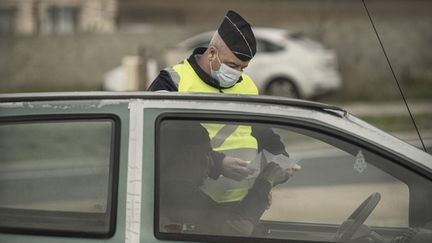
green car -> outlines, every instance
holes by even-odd
[[[192,242],[410,242],[432,242],[432,159],[431,155],[380,130],[355,117],[341,108],[319,103],[273,97],[226,95],[130,92],[132,93],[80,93],[0,94],[0,242],[10,243],[17,242],[127,242],[134,243],[187,241]],[[221,126],[250,127],[271,133],[277,143],[287,152],[288,156],[265,157],[264,140],[257,138],[260,163],[253,174],[242,180],[250,189],[241,201],[221,202],[211,201],[209,193],[202,187],[181,188],[195,177],[219,183],[222,176],[207,179],[212,158],[207,155],[207,164],[195,164],[196,168],[185,162],[183,149],[197,136],[192,124]],[[250,196],[269,162],[278,163],[281,168],[288,169],[295,164],[302,167],[289,180],[274,187],[268,199],[256,195],[257,203]],[[260,207],[259,201],[266,199],[268,203],[256,222],[244,216]],[[199,158],[207,153],[200,151],[197,143],[188,157]],[[174,165],[178,167],[179,183],[168,183],[175,175]],[[206,212],[199,204],[204,198],[208,201]],[[178,146],[166,146],[171,140],[179,140]],[[163,159],[169,157],[175,160],[168,163]],[[168,137],[168,131],[179,136]],[[255,163],[254,159],[246,161],[251,165]],[[245,199],[250,203],[243,208]],[[191,173],[187,179],[183,173]]]

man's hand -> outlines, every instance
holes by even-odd
[[[270,162],[258,176],[258,178],[264,179],[268,181],[272,186],[273,187],[279,184],[286,182],[289,178],[293,176],[296,171],[302,170],[300,166],[296,164],[294,167],[287,169],[282,169],[279,165],[274,162]]]
[[[289,177],[292,177],[294,174],[302,169],[300,165],[296,164],[291,168],[287,169],[286,172],[288,173]]]
[[[227,156],[223,159],[222,164],[222,175],[226,177],[237,181],[241,181],[242,180],[248,176],[254,173],[254,170],[249,169],[248,167],[249,163],[246,161],[236,158]]]

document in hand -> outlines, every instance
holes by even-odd
[[[293,167],[296,163],[300,161],[300,159],[293,159],[286,156],[282,154],[275,155],[271,153],[264,149],[259,153],[254,158],[249,165],[249,168],[258,172],[260,171],[261,163],[266,164],[273,161],[274,162],[278,164],[284,169],[288,169]]]

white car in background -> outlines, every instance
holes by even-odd
[[[265,94],[307,99],[322,95],[339,89],[341,85],[341,78],[337,66],[336,54],[333,50],[326,49],[323,45],[308,38],[301,34],[290,32],[282,29],[270,28],[255,28],[253,29],[257,42],[257,53],[245,71],[255,82],[261,93]],[[207,47],[214,31],[209,31],[192,37],[178,44],[175,50],[171,50],[167,55],[167,62],[168,66],[176,63],[188,53],[196,47]]]

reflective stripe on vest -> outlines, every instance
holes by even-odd
[[[201,125],[209,132],[209,136],[212,144],[212,148],[216,151],[222,151],[220,152],[231,150],[248,148],[257,150],[257,143],[255,138],[251,134],[252,131],[250,126],[238,125],[210,124],[212,123],[202,123]],[[244,160],[249,160],[254,159],[247,156],[238,157]],[[228,127],[227,131],[223,130]],[[230,132],[229,134],[224,132]]]
[[[251,126],[235,125],[213,124],[206,123],[202,125],[208,130],[213,150],[222,152],[228,156],[239,158],[250,162],[257,154],[257,141],[251,134]],[[221,176],[217,181],[210,179],[206,180],[202,189],[217,202],[237,201],[242,199],[246,194],[251,185],[248,179],[238,182]],[[176,85],[178,84],[178,92],[200,92],[219,93],[219,89],[212,87],[201,80],[187,60],[172,67],[172,69],[166,69],[169,73]],[[223,92],[229,94],[239,94],[258,95],[258,90],[253,81],[246,75],[242,73],[242,81],[237,84],[233,88],[223,89]]]
[[[225,125],[225,126],[221,128],[211,140],[211,145],[213,148],[220,147],[225,141],[233,132],[239,128],[239,126],[235,125]]]

